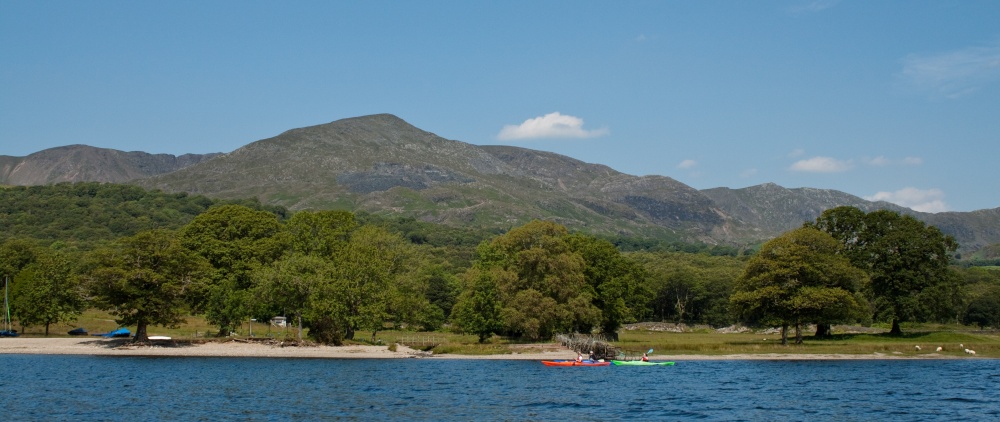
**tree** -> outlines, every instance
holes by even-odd
[[[372,330],[373,336],[389,318],[388,310],[396,287],[396,279],[403,269],[407,253],[406,245],[401,237],[374,226],[362,226],[350,233],[350,239],[333,256],[324,258],[329,261],[329,275],[311,292],[308,308],[303,313],[310,326],[309,334],[319,342],[339,344],[345,339],[353,339],[356,331],[362,329]]]
[[[358,225],[352,213],[344,211],[301,211],[294,214],[285,224],[285,228],[290,236],[290,242],[293,250],[302,254],[312,254],[329,257],[333,255],[344,247],[349,238],[351,232],[356,229]]]
[[[208,263],[201,257],[182,246],[174,232],[163,230],[150,230],[117,241],[113,246],[94,251],[86,275],[88,287],[98,306],[116,316],[116,322],[123,326],[136,325],[135,342],[148,342],[147,326],[154,325],[173,327],[183,322],[189,297],[201,290],[210,270]]]
[[[650,294],[643,283],[645,276],[643,268],[634,261],[624,256],[611,242],[580,234],[568,236],[569,247],[584,259],[584,279],[595,294],[593,303],[601,312],[601,327],[603,334],[614,335],[623,323],[630,323],[647,314]]]
[[[255,302],[260,306],[277,308],[294,316],[298,327],[297,332],[298,339],[302,341],[303,315],[307,313],[315,294],[324,284],[329,283],[333,275],[332,263],[328,260],[314,255],[308,255],[293,253],[282,258],[266,266],[262,266],[253,273],[254,285],[251,292]]]
[[[824,212],[815,223],[807,224],[831,234],[846,247],[846,254],[854,265],[866,271],[870,279],[870,294],[876,307],[877,316],[892,321],[891,334],[901,335],[900,322],[925,317],[921,311],[926,310],[921,299],[922,292],[929,289],[949,290],[954,288],[954,276],[949,266],[951,254],[957,249],[958,245],[954,238],[943,234],[938,228],[926,225],[913,217],[886,210],[879,210],[866,214],[852,207],[838,207]],[[957,296],[947,292],[942,293],[949,296]]]
[[[669,252],[637,252],[628,255],[645,269],[646,279],[643,283],[650,292],[650,316],[662,321],[673,320],[677,322],[702,323],[718,327],[731,325],[734,321],[729,309],[733,283],[743,270],[746,260],[729,256],[713,256],[705,253]]]
[[[744,322],[782,326],[782,344],[787,344],[787,328],[792,324],[796,330],[796,343],[801,344],[801,324],[811,322],[826,322],[849,319],[860,314],[863,307],[863,299],[857,293],[864,278],[864,273],[851,265],[848,259],[839,253],[841,245],[829,235],[811,227],[804,227],[787,233],[764,244],[759,253],[748,261],[743,273],[737,280],[730,301],[736,313]]]
[[[500,301],[496,278],[504,270],[496,269],[485,272],[478,268],[474,268],[465,273],[467,285],[460,295],[452,311],[452,321],[461,328],[464,332],[477,334],[479,343],[482,343],[492,335],[501,331],[504,324],[501,316],[502,306]]]
[[[288,248],[288,239],[276,214],[256,210],[240,205],[224,205],[212,208],[196,217],[181,230],[181,240],[185,246],[207,259],[214,269],[211,283],[205,292],[205,296],[197,299],[196,308],[205,312],[206,319],[219,327],[219,336],[227,335],[250,315],[250,303],[249,290],[252,284],[251,274],[259,266],[269,264],[279,258]]]
[[[584,271],[585,261],[582,256],[571,248],[566,228],[558,224],[536,220],[480,245],[477,251],[479,259],[475,265],[479,272],[489,274],[496,283],[497,291],[502,308],[502,318],[505,333],[514,336],[523,336],[533,339],[545,338],[557,332],[577,331],[590,332],[594,326],[601,323],[601,311],[593,303],[596,292],[587,283]]]
[[[72,270],[70,261],[64,254],[39,248],[33,263],[29,264],[18,273],[12,294],[12,302],[18,320],[23,327],[41,325],[45,326],[45,336],[48,336],[50,325],[74,321],[82,312],[85,306],[79,283]]]
[[[24,268],[36,260],[37,245],[28,239],[9,239],[0,244],[0,276],[14,277],[17,274]]]
[[[962,321],[965,325],[975,324],[981,329],[988,327],[1000,327],[1000,288],[993,287],[984,294],[972,300],[970,303]]]

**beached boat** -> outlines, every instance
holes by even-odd
[[[580,366],[609,366],[612,362],[606,362],[586,360],[579,362],[572,360],[561,360],[547,361],[543,360],[542,363],[546,366],[557,366],[561,367]]]
[[[108,338],[113,338],[128,337],[132,334],[128,329],[123,327],[113,331],[107,333],[103,333],[91,334],[94,336],[100,336]]]
[[[617,366],[672,366],[676,363],[671,361],[660,362],[644,361],[638,360],[634,361],[630,361],[612,360],[611,363]]]

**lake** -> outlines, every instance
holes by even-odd
[[[673,367],[546,367],[535,361],[403,359],[370,360],[362,359],[175,358],[34,355],[0,355],[3,371],[0,377],[0,415],[7,421],[60,420],[84,421],[109,420],[322,420],[347,419],[416,420],[789,420],[1000,420],[1000,402],[995,395],[1000,382],[1000,360],[982,359],[946,360],[754,361],[680,361]]]

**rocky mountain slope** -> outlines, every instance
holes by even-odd
[[[126,152],[83,145],[71,145],[43,150],[24,157],[0,156],[0,184],[13,185],[41,185],[65,182],[96,181],[114,183],[123,183],[145,177],[171,172],[211,158],[220,154],[187,154],[180,156],[165,154],[151,154],[143,152]]]
[[[135,183],[147,188],[193,193],[222,198],[257,197],[263,202],[295,209],[341,209],[403,215],[444,224],[510,228],[540,217],[596,234],[634,235],[723,244],[747,244],[767,239],[816,218],[824,209],[847,204],[868,211],[883,208],[910,213],[955,236],[967,251],[1000,241],[1000,209],[963,213],[922,214],[884,202],[871,202],[838,191],[807,188],[788,189],[770,183],[741,189],[718,188],[699,191],[666,176],[632,176],[599,164],[591,164],[558,154],[507,146],[479,146],[443,138],[417,128],[392,115],[383,114],[339,120],[331,123],[290,130],[271,138],[256,141],[227,154],[175,157],[74,146],[43,151],[21,159],[0,156],[3,180],[7,184],[39,184],[79,180]]]

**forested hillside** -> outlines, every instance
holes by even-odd
[[[71,321],[84,309],[96,307],[114,313],[121,324],[139,327],[180,324],[187,315],[203,315],[223,336],[248,318],[266,319],[286,315],[315,340],[339,344],[357,331],[449,329],[478,335],[482,341],[493,335],[540,341],[560,332],[614,332],[624,324],[648,320],[722,327],[737,323],[768,326],[890,323],[896,332],[900,322],[927,321],[1000,327],[1000,271],[987,267],[965,268],[953,265],[954,239],[908,215],[882,210],[867,213],[851,206],[832,209],[815,222],[766,243],[761,252],[633,237],[603,238],[570,229],[554,221],[535,220],[508,230],[444,226],[408,218],[339,211],[294,211],[249,200],[219,201],[188,194],[168,194],[125,185],[81,183],[0,188],[0,272],[11,277],[12,314],[22,328]]]
[[[279,207],[261,205],[255,200],[215,200],[202,196],[146,190],[136,186],[87,182],[83,183],[64,183],[42,186],[14,186],[0,188],[0,240],[19,238],[33,239],[46,244],[56,242],[75,245],[86,248],[93,244],[135,234],[141,231],[160,228],[178,229],[212,206],[221,203],[237,203],[260,209],[267,209],[280,215],[285,216],[287,211]]]

